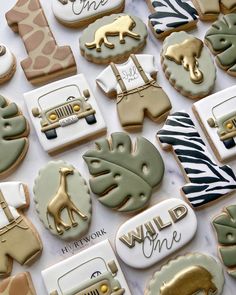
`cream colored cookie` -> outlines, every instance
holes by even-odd
[[[10,52],[9,48],[2,44],[0,44],[0,84],[2,84],[6,82],[12,78],[15,73],[16,69],[16,61],[15,57],[11,51]]]

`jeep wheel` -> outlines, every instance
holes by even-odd
[[[235,145],[235,142],[233,138],[229,138],[231,139],[224,140],[223,143],[227,149],[229,149],[235,147],[236,143]]]
[[[46,131],[45,132],[45,136],[46,134],[47,139],[51,140],[52,139],[57,138],[57,133],[55,129],[50,130]]]
[[[97,121],[95,115],[90,115],[86,117],[85,118],[85,119],[87,123],[87,124],[91,125],[96,123]]]

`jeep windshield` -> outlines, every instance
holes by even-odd
[[[38,105],[39,107],[42,111],[53,108],[66,102],[68,99],[79,98],[81,97],[81,93],[79,88],[77,85],[73,84],[74,85],[67,85],[64,87],[58,88],[43,95],[38,98]]]
[[[225,115],[233,112],[236,111],[236,96],[234,96],[217,105],[213,107],[212,112],[212,113],[215,118],[216,119],[220,118]]]

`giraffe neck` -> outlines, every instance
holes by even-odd
[[[63,173],[61,173],[60,176],[60,190],[63,190],[61,191],[67,192],[67,184],[66,179],[67,175]]]

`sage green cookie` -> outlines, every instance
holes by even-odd
[[[147,33],[147,27],[138,17],[125,14],[114,14],[112,15],[103,17],[97,20],[86,28],[80,38],[80,46],[81,54],[88,60],[100,64],[107,64],[111,62],[122,62],[126,60],[131,53],[136,53],[143,49],[146,43]]]
[[[17,166],[18,166],[25,156],[28,149],[28,141],[27,137],[29,132],[28,124],[24,116],[23,116],[15,103],[9,103],[4,97],[0,95],[0,178],[7,177],[10,173],[14,171]]]
[[[218,239],[219,245],[219,251],[223,262],[228,269],[228,273],[235,278],[236,278],[236,205],[232,205],[224,209],[223,213],[216,217],[213,221],[213,225],[216,231]]]
[[[224,16],[220,19],[213,23],[211,27],[207,32],[205,36],[205,42],[209,47],[212,52],[216,55],[216,60],[218,65],[225,70],[229,74],[236,77],[236,18],[236,14],[229,14]]]
[[[145,291],[144,295],[195,295],[193,294],[202,295],[218,295],[222,294],[224,283],[224,276],[222,266],[213,257],[198,253],[188,254],[190,255],[181,256],[165,265],[158,271],[154,274]]]
[[[34,188],[34,193],[37,212],[41,220],[47,229],[49,229],[52,234],[56,235],[65,240],[72,239],[79,239],[88,231],[91,219],[91,200],[88,187],[85,181],[77,170],[71,165],[62,161],[50,161],[44,168],[39,171],[39,174],[35,181]]]
[[[120,132],[111,134],[111,140],[102,139],[96,142],[97,149],[91,150],[85,153],[83,157],[87,164],[90,174],[94,176],[90,181],[91,190],[98,196],[98,200],[104,205],[110,208],[125,212],[139,210],[147,205],[151,197],[153,188],[160,184],[162,180],[164,172],[164,164],[161,155],[153,144],[143,137],[137,137],[135,148],[132,146],[132,142],[130,138],[126,133]]]

